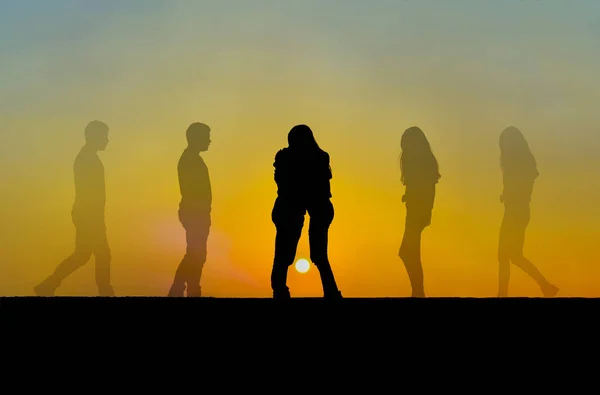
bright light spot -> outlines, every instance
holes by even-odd
[[[296,262],[295,266],[296,270],[300,273],[305,273],[309,270],[310,266],[309,262],[305,259],[300,259]]]

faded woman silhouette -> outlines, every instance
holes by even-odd
[[[550,283],[530,261],[524,257],[523,252],[526,229],[530,220],[530,203],[535,181],[539,175],[536,161],[523,134],[516,128],[512,126],[507,128],[501,133],[499,142],[501,167],[503,176],[503,192],[499,200],[504,204],[505,209],[500,231],[498,255],[499,265],[499,280],[498,297],[507,297],[510,275],[510,262],[519,267],[537,282],[546,298],[557,295],[559,289]]]
[[[401,180],[406,189],[402,200],[406,206],[406,214],[405,229],[399,254],[406,268],[412,286],[412,297],[425,297],[423,269],[421,259],[421,235],[424,228],[430,225],[435,197],[435,186],[440,178],[438,163],[431,150],[429,142],[421,129],[417,127],[411,127],[404,132],[401,139],[401,146],[402,152],[400,160]]]

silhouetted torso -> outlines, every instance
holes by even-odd
[[[187,211],[202,214],[210,214],[211,210],[212,198],[210,179],[208,169],[202,158],[197,154],[192,152],[188,149],[185,149],[178,163],[178,172],[181,196],[180,207],[181,211]]]
[[[279,198],[301,202],[311,202],[331,198],[330,181],[332,177],[329,155],[323,151],[312,151],[308,153],[304,151],[295,151],[289,148],[284,148],[276,154],[274,163],[275,171],[275,181],[278,187],[277,193]]]
[[[515,207],[524,207],[530,205],[535,179],[532,175],[527,174],[523,171],[516,169],[511,171],[505,170],[503,174],[503,183],[504,187],[503,196],[504,202],[506,206]]]
[[[80,218],[100,220],[104,220],[104,214],[106,197],[104,167],[96,152],[84,147],[77,156],[74,165],[75,191],[75,199],[73,207],[73,215]]]
[[[286,284],[288,268],[293,264],[304,223],[306,212],[311,217],[308,231],[311,261],[319,270],[325,298],[338,299],[342,297],[337,285],[328,256],[328,231],[335,215],[331,199],[330,181],[332,177],[329,154],[316,147],[311,147],[299,149],[287,147],[277,152],[274,164],[275,172],[274,176],[278,195],[272,211],[272,220],[276,227],[275,254],[271,280],[274,298],[290,298],[290,292]]]
[[[416,179],[407,180],[404,198],[408,210],[415,210],[431,212],[434,206],[435,190],[437,182],[430,179],[414,178]]]

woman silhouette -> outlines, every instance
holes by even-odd
[[[504,203],[505,211],[500,231],[498,257],[499,263],[499,280],[498,297],[507,297],[510,275],[510,262],[519,267],[537,282],[545,297],[551,297],[557,294],[559,288],[549,283],[546,279],[532,263],[524,257],[523,252],[525,234],[530,218],[530,204],[534,183],[539,174],[537,168],[536,160],[530,150],[529,146],[522,133],[517,128],[510,126],[501,133],[499,141],[501,169],[503,174],[503,192],[500,198],[501,203]]]
[[[430,225],[435,196],[435,186],[440,178],[438,163],[431,150],[429,142],[421,129],[417,127],[411,127],[404,132],[401,141],[402,154],[400,159],[401,179],[406,188],[402,200],[406,205],[406,214],[405,229],[399,254],[406,268],[412,286],[412,297],[425,297],[424,288],[423,270],[421,260],[421,235],[424,228]]]
[[[272,213],[272,219],[277,231],[275,245],[274,262],[271,277],[271,282],[274,298],[291,298],[287,283],[287,274],[289,266],[293,264],[307,211],[310,217],[309,232],[310,258],[319,271],[325,298],[341,298],[328,258],[328,231],[334,217],[334,209],[331,202],[330,181],[332,177],[329,154],[319,147],[310,128],[305,125],[297,125],[292,128],[288,135],[288,147],[277,152],[274,164],[274,176],[278,189],[277,196]]]

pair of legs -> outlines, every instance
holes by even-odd
[[[38,296],[53,296],[56,290],[61,284],[63,280],[88,262],[93,254],[95,258],[95,274],[96,282],[100,296],[114,296],[114,292],[110,281],[110,272],[111,252],[108,244],[105,224],[103,220],[84,218],[78,218],[74,215],[73,222],[76,228],[76,235],[75,248],[74,252],[57,267],[54,273],[40,284],[33,289]]]
[[[304,204],[300,202],[288,201],[277,198],[272,213],[272,218],[277,230],[275,245],[275,255],[271,278],[271,284],[274,298],[290,298],[290,293],[287,284],[288,269],[294,262],[304,223],[304,218],[307,211],[310,217],[309,230],[310,259],[319,270],[325,298],[337,298],[341,297],[328,257],[328,231],[334,217],[334,207],[329,199],[308,204]]]
[[[186,244],[187,242],[186,254],[177,268],[173,283],[169,291],[169,296],[179,297],[183,297],[186,290],[188,297],[201,297],[201,289],[200,284],[203,267],[206,261],[207,253],[207,242],[210,230],[211,222],[210,214],[185,213],[180,211],[179,216],[180,221],[186,232]]]
[[[558,288],[550,283],[535,266],[532,262],[525,258],[523,253],[525,234],[530,218],[529,207],[506,207],[500,231],[498,258],[499,262],[499,278],[498,297],[504,297],[508,296],[508,292],[510,276],[510,262],[520,268],[538,283],[544,296],[549,297],[555,296],[558,292]]]
[[[407,212],[405,224],[405,229],[401,245],[399,252],[399,256],[403,262],[407,271],[411,285],[412,291],[412,297],[425,297],[424,288],[424,277],[421,259],[421,239],[422,231],[429,225],[431,217],[431,210],[412,210],[407,207]]]

